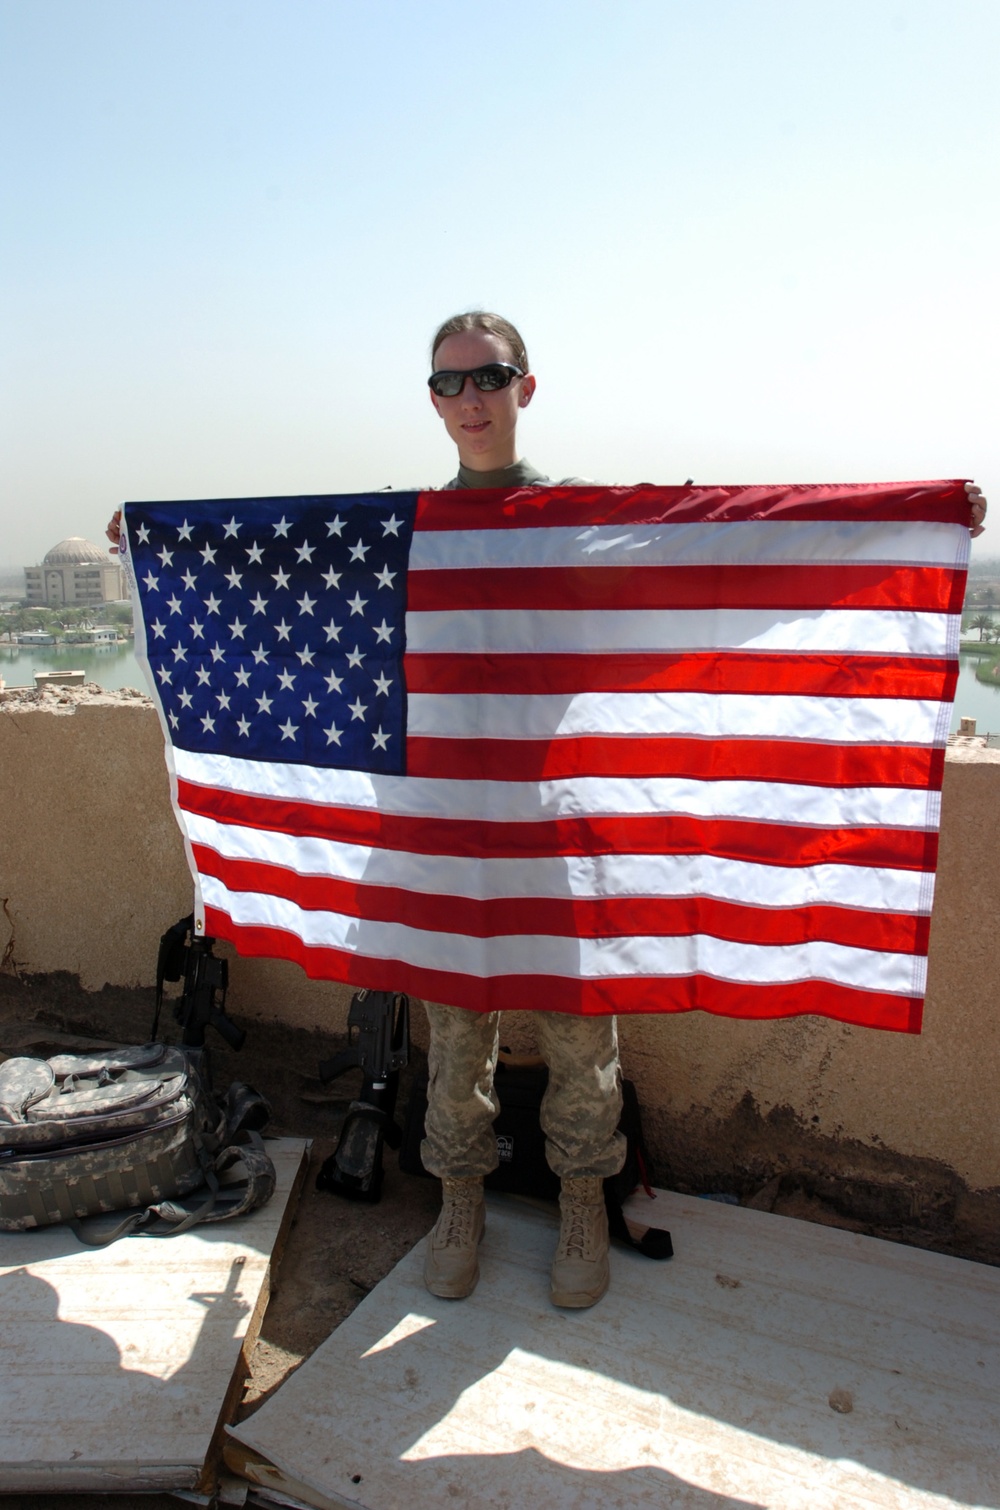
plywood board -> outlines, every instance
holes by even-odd
[[[423,1289],[421,1243],[251,1419],[233,1429],[226,1462],[238,1469],[240,1454],[259,1454],[295,1484],[297,1499],[311,1485],[313,1504],[353,1504],[369,1510],[440,1510],[441,1506],[607,1510],[620,1506],[800,1510],[1000,1506],[1000,1270],[761,1212],[660,1192],[652,1209],[643,1195],[632,1200],[634,1214],[672,1229],[676,1257],[662,1264],[616,1248],[609,1295],[589,1311],[557,1311],[548,1302],[548,1271],[556,1230],[554,1213],[490,1196],[479,1288],[464,1302],[438,1301]]]
[[[0,1415],[0,1492],[205,1488],[203,1471],[222,1418],[230,1419],[243,1384],[243,1355],[255,1339],[267,1300],[272,1259],[294,1207],[307,1159],[308,1141],[288,1138],[267,1142],[278,1176],[276,1193],[265,1207],[245,1217],[197,1228],[174,1239],[130,1237],[103,1249],[84,1249],[64,1227],[0,1236],[0,1393],[6,1406]]]

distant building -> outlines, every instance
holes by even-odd
[[[25,568],[26,599],[29,606],[51,606],[62,605],[77,607],[122,600],[128,595],[123,570],[101,547],[80,537],[73,537],[60,542],[47,553],[41,566]]]
[[[27,646],[47,646],[56,644],[55,635],[47,631],[25,631],[16,635],[16,644]]]

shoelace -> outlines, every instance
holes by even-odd
[[[587,1232],[589,1224],[592,1237],[596,1223],[596,1214],[600,1209],[582,1202],[573,1201],[563,1213],[563,1222],[569,1221],[569,1231],[561,1248],[566,1257],[588,1258]],[[588,1221],[587,1213],[591,1214]]]
[[[446,1219],[442,1235],[442,1247],[466,1247],[471,1245],[473,1239],[474,1217],[478,1202],[471,1197],[462,1196],[449,1198],[442,1214]]]

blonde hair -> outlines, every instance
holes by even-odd
[[[529,371],[528,357],[523,340],[513,324],[497,314],[481,310],[473,310],[452,317],[444,322],[437,331],[431,344],[431,367],[435,365],[436,352],[446,338],[470,330],[480,330],[498,337],[508,346],[514,363],[524,374]]]

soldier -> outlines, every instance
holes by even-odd
[[[552,1267],[551,1296],[557,1306],[580,1308],[595,1304],[609,1286],[608,1229],[602,1182],[622,1169],[626,1142],[618,1130],[622,1102],[615,1017],[533,1013],[539,1049],[550,1070],[541,1113],[548,1162],[561,1182],[561,1228]],[[479,1278],[478,1249],[485,1222],[483,1177],[497,1167],[498,1155],[492,1124],[499,1110],[493,1087],[499,1040],[499,1016],[426,1002],[430,1028],[428,1107],[422,1155],[425,1168],[442,1179],[443,1206],[426,1248],[425,1284],[437,1296],[460,1299],[471,1293]],[[432,343],[431,401],[458,451],[459,469],[447,489],[514,487],[552,481],[517,454],[516,427],[520,412],[531,402],[536,386],[523,341],[514,326],[498,315],[476,311],[445,321]],[[583,478],[565,478],[558,485],[578,484]]]
[[[539,1048],[550,1069],[541,1115],[548,1161],[561,1182],[561,1227],[552,1269],[551,1295],[556,1306],[580,1308],[595,1304],[609,1284],[608,1231],[602,1180],[619,1172],[625,1157],[624,1140],[617,1130],[622,1105],[615,1018],[539,1012],[533,1015]],[[443,1209],[428,1241],[424,1278],[429,1290],[440,1297],[461,1298],[471,1293],[479,1277],[478,1248],[485,1222],[483,1179],[499,1162],[492,1124],[498,1112],[493,1086],[499,1039],[499,1015],[427,1003],[430,1031],[428,1112],[422,1154],[425,1167],[443,1181]],[[513,487],[551,482],[517,453],[516,428],[520,412],[531,402],[536,386],[523,341],[512,324],[496,314],[476,311],[452,317],[439,328],[432,345],[431,400],[458,452],[459,470],[446,489]],[[987,505],[979,489],[968,483],[971,535],[981,535]],[[109,523],[107,535],[116,549],[120,533],[120,510]],[[559,485],[579,483],[584,479],[566,478]]]

